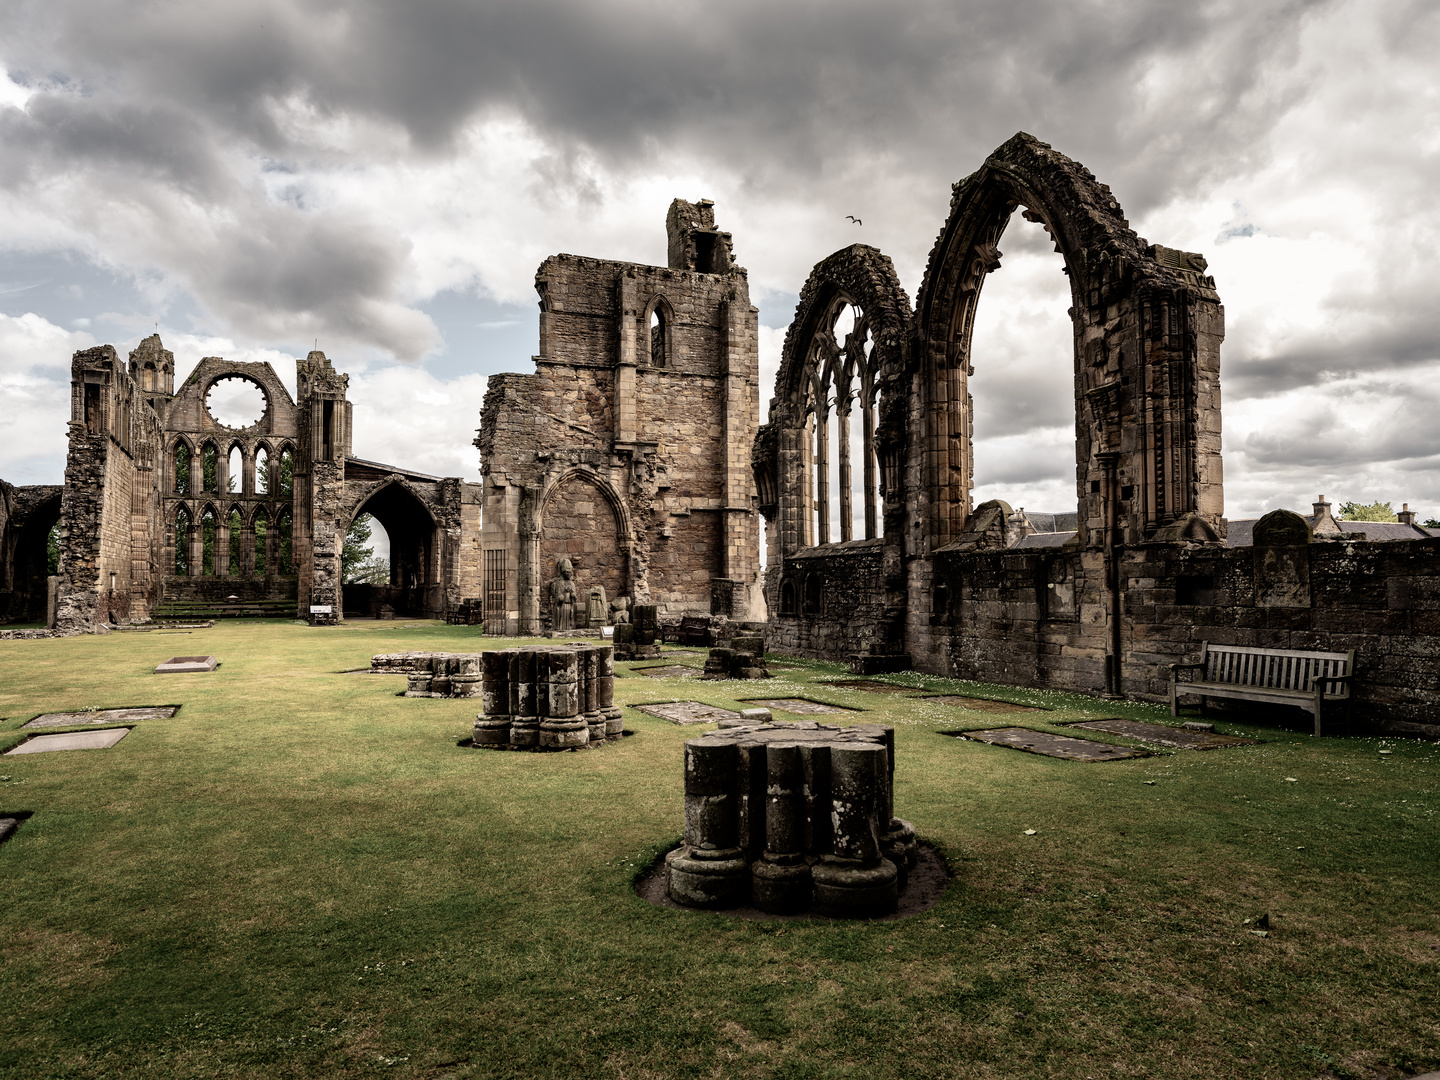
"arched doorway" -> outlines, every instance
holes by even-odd
[[[550,489],[541,514],[539,579],[540,587],[540,616],[542,625],[548,626],[550,614],[547,589],[560,559],[568,558],[573,565],[582,618],[585,601],[592,586],[603,586],[608,601],[626,593],[629,586],[628,563],[628,544],[624,543],[620,520],[612,498],[596,479],[584,473],[576,472],[564,477]]]
[[[11,622],[44,622],[47,616],[48,576],[56,572],[53,566],[52,531],[58,528],[61,499],[58,488],[55,494],[36,504],[16,526],[13,540],[14,548],[10,560],[10,581],[6,582],[9,604],[0,610],[0,620]]]
[[[437,526],[431,512],[417,496],[401,483],[386,483],[370,494],[353,512],[351,520],[368,513],[382,526],[389,540],[390,574],[388,585],[342,585],[344,609],[362,614],[374,614],[386,604],[400,617],[437,617],[443,614],[444,600],[439,586]]]

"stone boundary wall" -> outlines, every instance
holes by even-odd
[[[802,549],[785,560],[784,569],[774,564],[768,571],[767,595],[773,604],[766,634],[769,651],[835,658],[866,652],[878,635],[885,606],[884,558],[883,541],[876,539]],[[810,599],[819,601],[819,610],[808,610],[807,585]]]
[[[1126,699],[1161,702],[1168,699],[1169,664],[1197,657],[1201,642],[1258,647],[1356,652],[1354,718],[1362,729],[1440,738],[1440,539],[1381,542],[1322,541],[1278,548],[1159,543],[1122,548],[1117,555],[1123,589],[1120,628],[1122,694]],[[1104,658],[1108,631],[1103,612],[1103,565],[1088,553],[1071,548],[937,553],[929,632],[948,647],[942,662],[917,665],[936,674],[1006,684],[1095,693],[1105,690]],[[832,659],[857,650],[843,641],[863,642],[877,633],[885,593],[874,553],[860,549],[795,560],[825,573],[827,597],[846,589],[846,600],[815,615],[773,616],[767,636],[771,650]]]

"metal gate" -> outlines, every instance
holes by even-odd
[[[484,609],[484,632],[488,635],[504,635],[506,631],[506,599],[508,579],[507,551],[503,548],[485,550],[483,605]]]

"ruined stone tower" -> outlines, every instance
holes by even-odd
[[[671,613],[711,613],[744,618],[758,598],[758,518],[748,452],[758,421],[758,328],[745,270],[735,265],[730,235],[715,227],[712,203],[674,200],[667,216],[668,267],[558,255],[545,260],[535,276],[541,306],[536,373],[493,375],[483,406],[478,439],[485,488],[483,535],[487,625],[512,633],[537,633],[547,622],[541,595],[560,557],[570,558],[582,593],[594,585]]]

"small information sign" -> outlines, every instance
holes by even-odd
[[[311,614],[329,614],[333,613],[333,605],[315,605],[311,604],[309,610]]]

